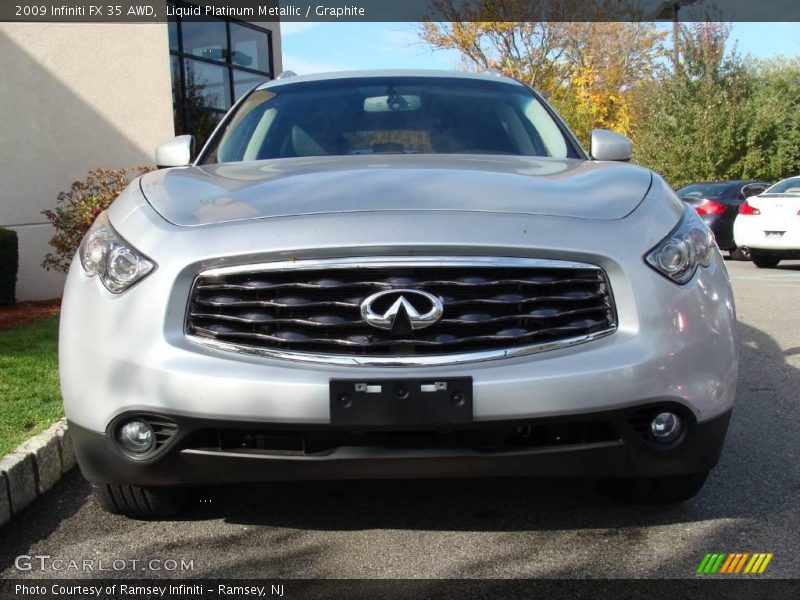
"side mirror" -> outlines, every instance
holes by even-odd
[[[194,136],[190,135],[181,135],[161,144],[156,148],[155,155],[155,160],[157,168],[163,168],[185,166],[190,164],[194,145]]]
[[[593,129],[591,133],[591,155],[595,160],[608,161],[630,161],[632,154],[632,144],[629,138],[613,131],[602,129]]]

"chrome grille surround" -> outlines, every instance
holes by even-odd
[[[513,257],[429,256],[421,257],[364,257],[285,261],[216,268],[200,272],[193,283],[186,312],[185,333],[189,341],[221,350],[303,362],[349,366],[432,366],[510,358],[572,346],[612,334],[617,328],[615,306],[606,274],[599,266],[581,262]],[[360,301],[377,290],[411,287],[442,295],[446,310],[441,320],[433,326],[399,340],[360,321]],[[451,333],[454,328],[483,327],[485,331],[459,338]],[[485,293],[471,296],[464,292],[483,288]],[[477,305],[484,313],[464,313]],[[275,324],[290,325],[291,329],[276,329]],[[551,326],[527,329],[532,324]],[[312,314],[324,308],[327,314]],[[486,332],[487,326],[501,329]]]

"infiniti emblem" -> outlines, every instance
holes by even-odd
[[[407,334],[434,324],[440,319],[443,313],[443,302],[440,298],[430,293],[418,290],[408,289],[395,289],[378,292],[369,296],[362,302],[360,307],[362,319],[368,324],[377,328],[389,330],[396,334]]]

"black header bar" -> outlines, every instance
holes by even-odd
[[[0,21],[41,22],[142,23],[163,22],[176,16],[201,20],[223,17],[252,22],[341,22],[498,21],[507,22],[530,21],[661,21],[776,22],[800,22],[800,1],[796,0],[200,0],[173,3],[161,0],[3,0],[0,4]]]
[[[98,599],[152,600],[159,598],[174,600],[251,600],[255,598],[278,600],[336,599],[403,600],[456,598],[460,600],[483,599],[511,600],[520,598],[585,600],[626,599],[667,600],[754,600],[759,599],[780,600],[797,598],[800,588],[799,580],[768,580],[749,577],[714,579],[709,576],[700,576],[691,579],[677,580],[650,579],[620,580],[579,579],[575,580],[475,579],[394,579],[390,580],[338,579],[294,580],[200,579],[13,579],[0,581],[0,597],[33,600],[77,600]]]

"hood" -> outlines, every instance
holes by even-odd
[[[610,220],[623,218],[637,207],[649,189],[652,177],[649,170],[621,163],[603,163],[581,160],[499,156],[440,155],[374,155],[369,156],[308,157],[175,168],[152,172],[142,177],[141,188],[146,199],[164,219],[178,226],[193,226],[243,220],[312,214],[375,211],[478,211]]]

